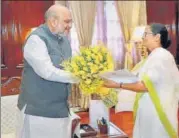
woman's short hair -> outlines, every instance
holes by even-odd
[[[165,25],[158,23],[153,23],[150,25],[151,29],[151,30],[154,35],[159,34],[160,34],[160,41],[163,48],[167,49],[171,44],[171,40],[169,36],[168,31]]]

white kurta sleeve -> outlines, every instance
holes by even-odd
[[[24,50],[24,57],[29,64],[34,70],[36,74],[37,74],[41,77],[47,80],[52,81],[67,83],[77,83],[79,80],[70,73],[60,69],[56,68],[53,64],[48,53],[48,51],[44,41],[40,39],[37,35],[34,35],[30,36],[25,45]]]

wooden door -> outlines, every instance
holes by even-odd
[[[1,84],[2,95],[9,95],[17,93],[17,91],[12,91],[13,87],[18,87],[16,84],[20,84],[19,81],[21,74],[23,66],[23,56],[22,49],[25,38],[26,35],[31,28],[36,27],[43,23],[44,21],[44,14],[47,9],[53,4],[53,1],[5,1],[5,0],[1,2],[2,6],[1,11],[2,18],[1,23],[2,23],[1,30],[1,43],[2,41],[1,50],[1,74],[2,86]],[[6,89],[8,87],[12,87],[10,91]],[[16,77],[19,79],[14,79],[14,77]],[[14,83],[14,81],[18,81],[15,84]],[[13,82],[14,85],[12,85]],[[3,88],[6,87],[5,89]]]

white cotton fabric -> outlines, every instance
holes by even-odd
[[[176,91],[177,85],[179,78],[179,73],[173,57],[168,51],[162,48],[158,48],[152,51],[152,52],[147,59],[143,67],[140,69],[139,73],[139,77],[142,81],[142,77],[143,73],[146,73],[150,78],[154,85],[160,100],[162,107],[174,129],[178,132],[178,128],[177,130],[178,124],[177,114],[178,108],[178,97],[175,95],[178,95],[179,91]],[[145,92],[139,101],[139,106],[137,111],[136,118],[133,135],[133,138],[170,138],[159,118],[156,110],[154,106],[148,93],[149,92]]]

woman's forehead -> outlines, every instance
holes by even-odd
[[[151,27],[150,26],[146,26],[145,31],[146,32],[151,32]]]

